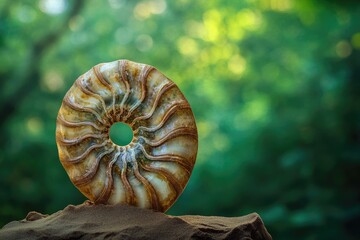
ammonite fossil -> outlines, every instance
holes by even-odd
[[[114,61],[114,62],[99,64],[78,78],[64,97],[57,119],[56,137],[60,160],[72,182],[86,197],[95,203],[114,204],[128,204],[160,211],[166,211],[175,201],[182,192],[190,177],[196,158],[198,145],[197,130],[193,114],[189,104],[177,86],[154,67],[125,60]],[[128,124],[133,131],[133,139],[127,146],[119,146],[112,142],[109,136],[109,129],[115,122],[122,122]]]

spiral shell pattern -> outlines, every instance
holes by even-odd
[[[158,211],[165,211],[174,203],[185,187],[188,181],[195,163],[198,145],[197,130],[194,117],[189,104],[177,86],[154,67],[125,60],[114,61],[114,62],[99,64],[78,78],[66,94],[63,101],[57,117],[56,138],[60,160],[73,184],[90,200],[96,203],[113,204],[128,204]],[[133,130],[133,139],[127,146],[120,146],[113,143],[109,136],[109,129],[115,122],[122,122],[128,124]]]

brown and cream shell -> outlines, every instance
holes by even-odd
[[[114,61],[114,62],[99,64],[78,78],[65,96],[57,118],[56,137],[60,160],[72,182],[87,198],[96,203],[113,204],[128,204],[160,211],[166,211],[175,201],[182,192],[188,181],[195,163],[198,145],[197,130],[194,117],[189,104],[177,86],[154,67],[125,60]],[[128,124],[133,131],[133,139],[127,146],[119,146],[112,142],[109,136],[109,129],[115,122],[122,122]]]

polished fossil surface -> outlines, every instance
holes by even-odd
[[[97,65],[77,79],[64,98],[57,117],[56,138],[60,160],[74,185],[90,200],[96,203],[113,204],[127,204],[159,211],[166,211],[176,200],[186,186],[195,163],[198,145],[197,130],[194,117],[189,104],[177,86],[154,67],[125,60],[120,60]],[[119,146],[112,142],[109,136],[109,129],[115,122],[122,122],[129,125],[133,131],[134,136],[131,142],[125,146]]]

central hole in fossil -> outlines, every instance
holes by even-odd
[[[131,142],[133,137],[133,132],[129,125],[126,124],[121,122],[117,122],[112,125],[110,129],[110,138],[112,142],[120,146],[125,146]]]

